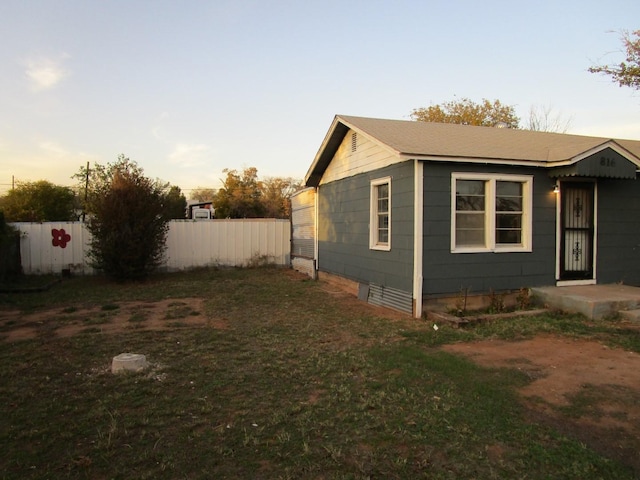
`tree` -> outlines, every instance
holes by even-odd
[[[626,59],[617,65],[605,65],[593,66],[588,69],[590,73],[597,73],[609,75],[613,81],[619,84],[619,86],[627,86],[639,90],[640,88],[640,29],[632,32],[623,31],[621,35],[621,40],[624,45],[626,52]]]
[[[270,218],[289,218],[291,213],[290,198],[295,192],[301,188],[302,182],[291,177],[284,178],[280,177],[268,177],[260,182],[261,196],[264,207],[264,216]]]
[[[167,220],[176,219],[184,219],[186,215],[187,202],[186,197],[182,194],[181,189],[177,186],[170,186],[164,197],[164,216]]]
[[[195,200],[199,202],[203,202],[212,201],[216,195],[216,190],[211,188],[201,187],[192,190],[189,196],[190,200]]]
[[[530,109],[525,129],[528,130],[545,132],[566,133],[570,126],[571,122],[571,118],[564,120],[560,114],[554,114],[552,106],[544,106],[542,107],[533,105]]]
[[[223,172],[227,174],[222,187],[216,193],[213,204],[217,218],[252,218],[263,217],[265,212],[265,208],[262,202],[262,193],[257,176],[257,169],[254,167],[244,168],[242,175],[235,170],[224,169]]]
[[[490,101],[484,98],[481,103],[476,103],[466,97],[461,99],[445,102],[440,105],[433,105],[429,107],[414,109],[411,113],[411,118],[418,121],[483,126],[498,126],[503,125],[509,128],[519,129],[519,119],[516,114],[513,106],[504,105],[498,100]]]
[[[121,154],[115,163],[104,166],[97,164],[89,173],[83,167],[75,177],[82,182],[82,188],[88,175],[87,201],[85,206],[88,217],[87,227],[91,234],[89,259],[92,266],[103,271],[108,276],[120,280],[144,278],[162,263],[166,246],[166,237],[168,226],[165,211],[166,185],[145,177],[142,168]]]
[[[55,185],[45,180],[20,183],[0,199],[0,207],[4,212],[7,222],[32,222],[55,221],[68,221],[77,220],[76,209],[76,196],[71,188]]]

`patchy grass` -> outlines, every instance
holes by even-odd
[[[0,471],[5,479],[68,478],[165,479],[254,478],[295,479],[531,478],[634,479],[631,469],[603,457],[558,430],[529,422],[514,391],[530,380],[516,370],[480,368],[466,359],[438,350],[437,345],[483,338],[525,338],[541,332],[600,338],[616,344],[639,345],[638,336],[624,341],[614,324],[587,323],[575,316],[546,316],[479,325],[471,329],[433,328],[427,321],[384,318],[354,300],[331,296],[320,285],[284,270],[268,269],[202,270],[155,277],[142,284],[117,285],[98,278],[70,279],[38,294],[0,296],[0,304],[28,311],[54,307],[69,311],[87,305],[114,305],[127,300],[151,301],[175,297],[175,329],[168,331],[124,331],[105,335],[96,326],[70,338],[49,337],[0,345],[0,390],[4,412],[0,420]],[[112,357],[123,352],[144,353],[153,366],[145,373],[113,376],[109,369]],[[226,322],[227,328],[187,328],[179,321],[195,313]],[[196,293],[207,299],[204,312],[187,311],[179,301]],[[129,322],[144,322],[144,313],[130,317]],[[589,392],[585,392],[583,411],[588,409]]]
[[[521,340],[541,334],[559,334],[575,338],[598,340],[608,345],[622,348],[640,353],[640,329],[635,328],[618,318],[610,318],[598,320],[588,320],[580,314],[569,314],[557,312],[533,316],[516,316],[507,320],[489,321],[479,322],[470,326],[458,329],[447,325],[438,325],[438,331],[420,330],[413,329],[404,333],[404,335],[426,344],[433,346],[454,342],[480,340],[488,338],[497,338],[505,340]]]

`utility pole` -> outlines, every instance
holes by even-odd
[[[86,208],[86,204],[88,196],[89,173],[89,161],[87,161],[86,170],[85,186],[84,203],[83,208],[82,219],[83,223],[85,222]]]

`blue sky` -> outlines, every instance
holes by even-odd
[[[1,0],[0,11],[3,25],[0,34],[0,194],[6,193],[13,181],[48,180],[59,185],[73,185],[72,175],[88,162],[111,163],[122,153],[142,166],[146,175],[180,186],[186,195],[196,187],[218,188],[224,170],[257,166],[259,176],[304,177],[336,113],[406,120],[413,109],[465,97],[478,101],[485,98],[513,105],[524,120],[532,105],[549,107],[572,122],[567,133],[640,139],[640,93],[613,84],[609,78],[588,73],[586,68],[597,63],[616,63],[623,59],[619,30],[640,30],[640,4],[637,0],[579,1],[370,1],[125,0],[67,0],[49,1]]]

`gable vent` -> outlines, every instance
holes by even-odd
[[[356,151],[357,147],[357,133],[353,132],[351,136],[351,151],[354,152]]]

